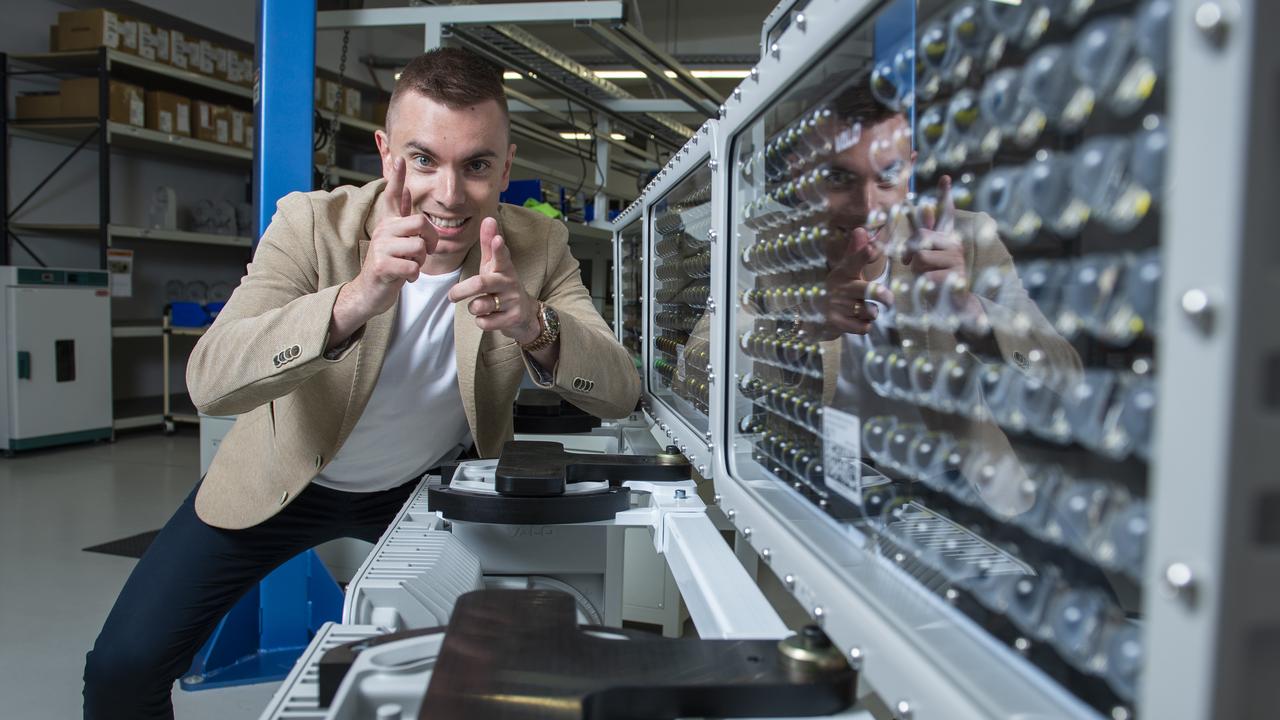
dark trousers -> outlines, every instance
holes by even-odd
[[[372,493],[346,493],[312,484],[284,510],[258,526],[242,530],[227,530],[211,527],[196,517],[193,490],[162,530],[130,575],[87,658],[84,676],[84,715],[86,719],[129,718],[172,718],[171,689],[226,612],[259,581],[293,556],[335,538],[350,537],[376,542],[417,485],[413,480],[393,489]]]

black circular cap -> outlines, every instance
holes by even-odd
[[[824,650],[830,648],[833,644],[820,627],[811,624],[803,627],[800,632],[803,643],[806,648],[816,650]]]

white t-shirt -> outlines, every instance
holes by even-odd
[[[459,279],[460,270],[441,275],[420,274],[417,282],[404,284],[400,292],[397,319],[379,377],[365,410],[336,456],[313,481],[325,487],[351,492],[373,492],[393,488],[425,472],[434,465],[457,456],[459,449],[470,444],[470,434],[458,385],[454,335],[454,307],[446,295]]]

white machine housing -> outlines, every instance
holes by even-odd
[[[112,438],[111,306],[107,272],[94,270],[2,266],[0,272],[0,329],[4,350],[0,354],[0,371],[5,379],[0,389],[0,449],[11,452],[71,443]]]

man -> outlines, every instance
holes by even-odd
[[[950,177],[940,178],[937,201],[910,204],[910,183],[916,159],[909,122],[902,113],[879,104],[864,82],[845,92],[835,103],[837,113],[856,129],[845,136],[856,140],[839,149],[829,165],[828,216],[836,242],[828,251],[830,269],[825,282],[828,298],[821,327],[811,329],[823,342],[824,404],[859,416],[863,420],[880,413],[943,431],[983,453],[984,463],[1005,468],[990,484],[973,487],[977,496],[997,518],[1023,513],[1035,499],[1006,436],[996,424],[959,415],[948,416],[881,396],[867,385],[861,362],[872,345],[938,360],[959,353],[973,359],[975,368],[992,361],[1043,380],[1061,392],[1081,378],[1081,362],[1075,350],[1054,329],[1018,283],[1012,257],[999,239],[995,222],[987,215],[955,209]],[[973,292],[976,281],[994,268],[1008,281],[996,297]],[[951,315],[954,325],[923,319],[931,315]],[[919,293],[921,278],[933,281],[934,293]]]
[[[240,415],[205,477],[161,532],[129,578],[85,664],[85,717],[172,717],[169,689],[226,611],[273,568],[308,548],[341,536],[377,541],[424,472],[474,444],[480,455],[494,457],[512,436],[512,404],[523,374],[602,418],[626,416],[636,405],[640,383],[630,359],[591,304],[561,223],[500,202],[514,158],[500,69],[464,50],[444,49],[424,54],[403,70],[391,99],[385,130],[375,133],[385,178],[366,186],[286,196],[261,240],[248,274],[188,360],[187,383],[196,406],[210,415]]]

